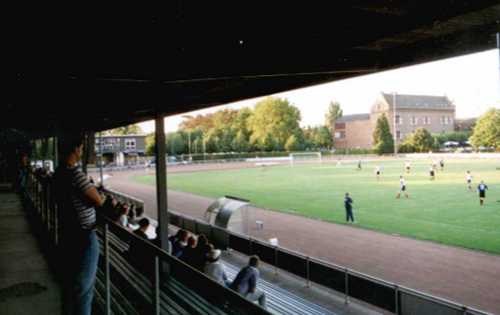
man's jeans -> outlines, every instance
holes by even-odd
[[[67,273],[64,282],[64,288],[63,315],[91,315],[92,303],[94,292],[94,287],[99,256],[99,246],[95,230],[85,234],[84,238],[74,242],[66,243],[60,259],[63,259],[62,264]],[[62,255],[68,255],[71,257],[65,257]]]
[[[249,300],[253,302],[258,301],[259,305],[264,308],[266,308],[266,297],[264,292],[258,289],[256,289],[255,292],[251,293],[248,293],[245,297]]]
[[[354,218],[352,209],[346,209],[346,220],[348,223],[350,219],[353,223],[354,222]]]

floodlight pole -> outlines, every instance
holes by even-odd
[[[396,157],[398,153],[397,146],[397,137],[396,114],[396,92],[393,92],[393,116],[394,134],[394,154]]]

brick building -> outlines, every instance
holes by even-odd
[[[377,120],[380,115],[385,114],[388,119],[391,132],[394,136],[394,120],[396,123],[396,130],[397,144],[401,143],[408,134],[412,133],[418,128],[422,127],[426,129],[431,133],[438,133],[451,132],[454,130],[455,114],[455,107],[451,101],[445,96],[436,96],[391,94],[381,93],[371,108],[370,113],[362,114],[348,115],[344,116],[336,121],[334,132],[334,142],[336,148],[355,148],[370,149],[373,145],[373,133]],[[396,115],[394,115],[394,102],[396,105]]]

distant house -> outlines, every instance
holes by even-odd
[[[414,132],[418,128],[422,127],[433,133],[441,133],[454,131],[455,114],[455,105],[445,96],[438,96],[391,94],[381,93],[372,107],[370,113],[344,116],[336,121],[333,137],[336,148],[357,148],[370,149],[373,145],[373,133],[377,120],[380,115],[385,114],[388,120],[391,132],[394,136],[394,129],[395,131],[398,144],[402,142],[407,135]]]
[[[106,164],[112,163],[116,165],[125,165],[138,163],[138,158],[145,155],[145,135],[114,135],[110,136],[102,136],[102,150],[103,162]],[[101,147],[100,138],[96,136],[95,143],[95,151],[97,156],[101,156]]]

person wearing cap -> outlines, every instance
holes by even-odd
[[[242,295],[246,298],[251,301],[257,301],[261,307],[266,308],[266,298],[265,293],[257,288],[257,283],[259,279],[260,275],[258,268],[259,262],[260,260],[258,256],[254,255],[249,258],[249,264],[241,269],[232,283],[229,287]]]
[[[221,254],[221,250],[217,249],[212,249],[207,255],[207,260],[208,262],[204,270],[205,274],[222,285],[229,287],[230,283],[226,274],[224,266],[219,260]]]

